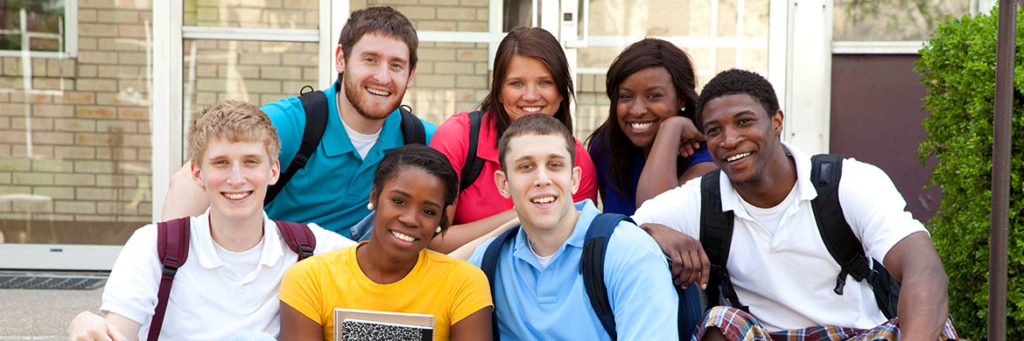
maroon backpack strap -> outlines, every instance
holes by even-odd
[[[187,259],[190,237],[190,217],[184,217],[157,224],[158,234],[157,241],[158,257],[162,264],[162,272],[158,294],[158,303],[151,321],[147,340],[154,341],[158,340],[169,298],[170,289],[177,269],[184,265]]]
[[[276,225],[289,248],[298,255],[298,262],[310,256],[312,256],[316,246],[316,239],[307,225],[298,223],[275,220]]]

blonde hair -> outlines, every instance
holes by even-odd
[[[190,124],[187,138],[188,144],[188,151],[192,165],[199,165],[211,141],[222,137],[230,142],[263,142],[271,162],[277,161],[281,145],[276,130],[268,116],[255,106],[246,102],[237,100],[222,100],[216,104],[206,108],[194,115]]]

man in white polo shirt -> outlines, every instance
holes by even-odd
[[[158,338],[164,340],[276,339],[279,329],[279,286],[284,273],[299,258],[279,231],[276,223],[268,218],[262,207],[267,187],[278,179],[280,168],[277,158],[280,142],[269,118],[252,104],[227,99],[203,111],[194,118],[188,134],[192,181],[205,191],[210,207],[203,215],[179,220],[189,233],[187,255],[173,277],[162,322],[156,313],[164,265],[158,252],[158,229],[156,223],[139,228],[127,242],[119,255],[104,289],[101,308],[103,318],[91,312],[79,313],[68,328],[69,340],[133,340],[145,338],[153,328],[159,328]],[[310,223],[309,228],[315,240],[314,255],[355,243],[339,235]]]
[[[698,101],[697,123],[704,132],[713,161],[720,169],[644,202],[632,217],[660,243],[673,262],[693,271],[682,276],[707,285],[709,269],[724,286],[709,286],[709,301],[727,304],[709,310],[695,335],[699,339],[755,339],[844,340],[848,338],[922,340],[951,339],[957,338],[948,317],[947,278],[926,229],[904,211],[905,203],[886,173],[876,167],[853,159],[841,160],[836,169],[841,169],[836,190],[830,193],[838,197],[831,213],[812,206],[812,200],[829,192],[819,193],[812,181],[812,158],[780,139],[783,117],[771,84],[758,74],[740,70],[728,70],[717,75],[703,89]],[[863,244],[855,251],[864,259],[878,259],[900,284],[897,318],[887,318],[882,310],[896,307],[877,302],[872,284],[882,274],[863,281],[848,275],[830,253],[836,245],[824,242],[815,215],[830,214],[846,221],[853,236],[842,241]],[[712,228],[724,227],[728,236],[711,243]],[[717,259],[720,254],[725,256],[724,268],[709,266],[708,258]],[[669,245],[696,245],[693,238],[700,238],[703,247],[680,250]],[[872,261],[866,260],[865,271],[880,271],[881,266],[867,267]]]

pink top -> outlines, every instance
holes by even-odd
[[[477,157],[485,161],[480,174],[471,185],[459,194],[454,220],[454,224],[462,224],[475,221],[514,208],[511,198],[505,198],[499,193],[495,184],[493,174],[500,169],[498,161],[498,151],[495,146],[497,138],[496,133],[488,118],[489,112],[482,121],[477,149]],[[430,147],[438,150],[448,158],[456,172],[461,177],[461,171],[465,162],[469,141],[470,120],[467,112],[462,112],[451,117],[438,127],[431,140]],[[574,196],[574,201],[590,199],[596,203],[598,188],[594,163],[586,150],[579,141],[575,139],[575,166],[581,167],[582,173],[580,186]]]

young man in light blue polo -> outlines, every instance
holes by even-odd
[[[508,340],[550,340],[554,339],[607,340],[611,337],[597,316],[584,287],[580,269],[585,237],[599,211],[589,199],[574,205],[572,195],[579,186],[581,170],[574,166],[573,139],[564,125],[547,115],[527,115],[513,123],[499,141],[500,170],[493,177],[502,196],[512,197],[521,226],[514,229],[516,234],[501,246],[492,280],[497,322],[496,334]],[[677,318],[678,302],[664,254],[647,234],[630,222],[621,221],[608,241],[603,267],[603,278],[614,319],[614,332],[623,340],[678,340]],[[493,238],[477,248],[470,261],[480,267]]]

